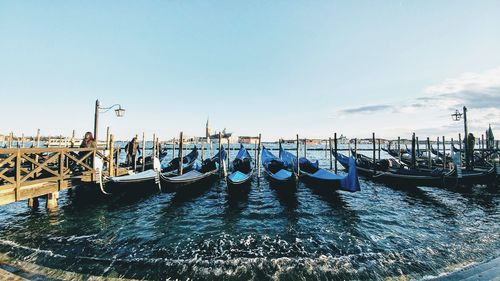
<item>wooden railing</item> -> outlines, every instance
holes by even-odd
[[[107,153],[103,150],[88,148],[2,148],[0,151],[0,205],[39,196],[68,188],[70,185],[68,180],[86,177],[93,181],[97,180],[93,165],[94,156],[102,159],[105,164],[104,171],[104,175],[112,175],[116,174],[116,151],[112,148]]]

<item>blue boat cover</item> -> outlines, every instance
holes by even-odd
[[[264,147],[263,146],[262,153],[262,158],[261,160],[263,165],[265,166],[270,162],[274,160],[274,161],[284,163],[283,160],[280,159],[274,155],[268,150]]]
[[[241,182],[245,180],[250,176],[239,171],[237,171],[232,173],[228,176],[228,177],[230,181],[235,182]]]
[[[341,189],[348,191],[354,192],[362,190],[360,188],[360,187],[355,159],[352,157],[348,157],[342,154],[338,153],[336,154],[332,152],[336,158],[342,165],[347,166],[348,166],[348,175],[341,179]]]
[[[288,180],[291,176],[292,178],[292,172],[291,172],[287,170],[281,169],[276,173],[274,174],[274,178],[281,180]]]
[[[244,145],[241,145],[240,149],[236,157],[236,159],[240,159],[242,160],[247,159],[251,160],[251,157],[247,150],[242,146]]]
[[[286,168],[289,169],[297,170],[296,160],[296,156],[280,147],[280,158],[283,162],[284,163]]]
[[[220,161],[218,160],[220,159],[224,160],[226,158],[227,154],[223,146],[220,151],[210,159],[213,161],[216,162]]]

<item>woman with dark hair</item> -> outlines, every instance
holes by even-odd
[[[85,136],[81,143],[80,148],[96,148],[97,145],[95,140],[91,132],[87,132],[86,131]]]

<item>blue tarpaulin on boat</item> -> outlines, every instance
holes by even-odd
[[[286,167],[286,168],[296,170],[297,167],[296,162],[296,156],[280,147],[280,158],[284,163]]]
[[[234,171],[236,172],[231,173],[228,177],[230,181],[235,182],[240,182],[245,180],[250,176],[239,171]]]
[[[275,178],[281,180],[287,180],[292,176],[292,172],[282,169],[275,173],[274,176]]]

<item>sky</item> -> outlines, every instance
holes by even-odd
[[[480,136],[490,123],[495,134],[500,136],[500,1],[319,1],[10,1],[0,0],[0,80],[1,114],[0,133],[35,134],[38,127],[46,135],[70,135],[73,129],[80,135],[93,129],[94,103],[98,98],[105,107],[118,103],[127,111],[122,119],[109,112],[101,115],[99,128],[102,136],[108,125],[115,137],[124,139],[143,132],[150,137],[154,132],[162,139],[169,139],[182,131],[187,135],[204,135],[207,117],[213,130],[227,129],[237,135],[262,135],[265,141],[292,137],[325,138],[337,133],[359,138],[370,137],[372,132],[383,138],[408,137],[415,131],[420,137],[457,136],[463,129],[462,122],[453,122],[449,114],[467,105],[470,130]]]

